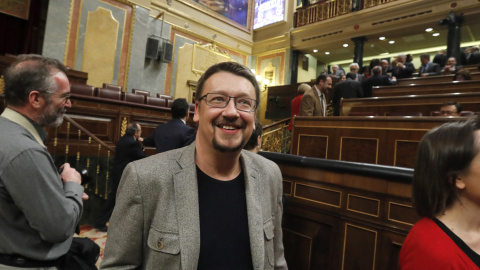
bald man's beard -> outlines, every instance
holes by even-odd
[[[42,126],[57,127],[61,125],[63,122],[65,112],[66,114],[66,109],[62,107],[56,108],[54,105],[50,104],[44,109],[39,124]]]

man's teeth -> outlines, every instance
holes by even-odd
[[[237,129],[235,127],[229,126],[222,126],[223,129],[232,130]]]

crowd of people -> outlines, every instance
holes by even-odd
[[[452,81],[460,81],[471,80],[471,75],[469,70],[463,68],[463,64],[474,65],[480,63],[480,53],[477,46],[466,48],[462,56],[461,64],[460,65],[455,57],[445,57],[445,50],[442,50],[435,56],[433,61],[430,61],[430,54],[424,53],[419,56],[421,64],[417,70],[412,62],[413,58],[410,54],[400,54],[394,59],[372,59],[369,65],[361,67],[356,63],[350,63],[349,68],[350,72],[346,73],[344,69],[338,65],[331,65],[332,71],[330,72],[328,67],[318,76],[316,81],[311,90],[306,91],[300,101],[297,95],[295,103],[292,100],[292,117],[296,115],[303,116],[325,116],[329,115],[340,116],[340,100],[352,98],[365,98],[372,97],[372,88],[376,86],[382,86],[395,85],[398,79],[446,75],[453,74]],[[332,114],[328,114],[326,108],[331,104],[332,110]],[[294,106],[296,109],[300,103],[300,111],[293,110]],[[326,99],[330,96],[330,100]]]

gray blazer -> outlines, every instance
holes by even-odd
[[[194,158],[195,152],[195,142],[189,146],[155,155],[129,164],[123,174],[117,195],[116,204],[109,226],[107,242],[101,269],[176,269],[192,270],[197,269],[200,249],[200,238],[197,177]],[[282,213],[282,178],[278,165],[256,154],[243,150],[240,159],[245,178],[247,206],[250,241],[254,269],[287,269],[283,248],[281,223]]]

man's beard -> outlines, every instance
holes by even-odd
[[[64,108],[59,108],[57,111],[50,103],[43,113],[42,118],[40,121],[41,126],[57,127],[61,125],[63,123],[64,115],[66,111]]]
[[[214,132],[214,136],[213,137],[212,142],[214,149],[218,150],[218,151],[226,153],[229,152],[236,152],[242,149],[246,143],[246,141],[243,133],[240,141],[236,146],[230,147],[224,146],[219,143],[219,141],[217,141],[215,134],[216,130],[215,127],[217,127],[217,121],[214,121],[212,124]],[[245,129],[245,124],[242,124],[241,128],[239,129]],[[228,124],[228,121],[224,122]]]

